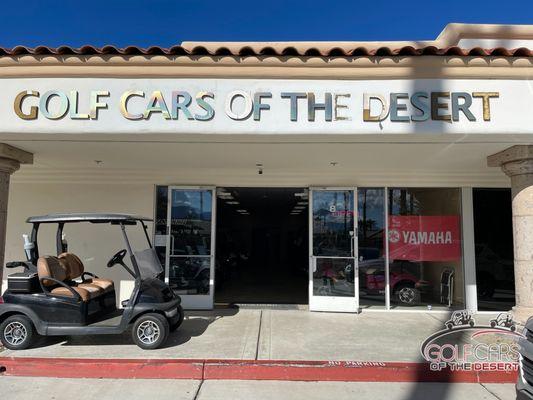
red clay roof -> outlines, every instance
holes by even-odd
[[[218,48],[199,46],[188,48],[179,45],[168,48],[153,46],[146,48],[131,46],[121,48],[109,45],[101,47],[88,45],[80,47],[61,46],[56,48],[41,46],[33,48],[22,46],[18,46],[11,48],[0,48],[0,56],[43,55],[78,55],[82,56],[99,55],[121,55],[125,56],[140,55],[150,56],[155,55],[175,56],[179,55],[202,56],[237,56],[241,57],[254,56],[339,57],[366,57],[375,56],[380,57],[403,56],[460,56],[465,57],[469,56],[484,57],[494,56],[501,57],[533,57],[533,51],[524,47],[509,49],[501,47],[489,49],[478,47],[466,49],[455,46],[440,48],[433,46],[427,46],[416,48],[412,46],[406,46],[397,48],[385,47],[374,48],[361,46],[353,48],[339,47],[324,48],[314,47],[289,46],[276,49],[267,45],[261,48],[246,46],[230,49],[222,44]]]

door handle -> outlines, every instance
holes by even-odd
[[[350,236],[350,251],[351,257],[355,257],[355,240],[356,238],[355,231],[351,231],[349,232]]]

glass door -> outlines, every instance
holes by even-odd
[[[166,258],[166,280],[172,289],[181,296],[183,307],[190,309],[209,309],[213,307],[214,282],[214,263],[215,201],[214,188],[200,188],[168,187],[167,229]]]
[[[326,188],[324,189],[311,189],[309,213],[310,213],[310,248],[309,300],[310,311],[320,311],[357,312],[359,308],[358,287],[358,277],[356,228],[356,188]]]

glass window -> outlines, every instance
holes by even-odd
[[[475,249],[476,261],[476,276],[478,303],[478,309],[485,311],[508,311],[515,305],[515,290],[513,252],[512,215],[512,198],[510,189],[473,189],[474,224]]]
[[[313,274],[313,291],[315,296],[353,297],[355,295],[354,284],[354,258],[316,258],[316,268]]]
[[[171,217],[170,224],[169,275],[169,284],[178,294],[209,294],[209,289],[211,257],[212,195],[212,190],[178,189],[171,189],[170,213]]]
[[[170,287],[179,294],[209,294],[210,272],[210,258],[206,257],[170,257],[169,279]]]
[[[323,190],[321,191],[315,191],[313,197],[313,255],[319,256],[351,257],[353,252],[354,216],[354,206],[353,191],[333,191]]]
[[[186,255],[209,255],[211,251],[210,240],[211,242],[211,220],[212,194],[210,190],[172,190],[171,221],[171,256]]]
[[[385,267],[386,263],[385,258],[384,233],[385,227],[384,192],[384,188],[358,188],[358,258],[359,280],[360,305],[365,306],[380,305],[385,306],[386,274]]]
[[[388,234],[389,252],[389,276],[392,306],[422,306],[464,308],[464,290],[461,231],[461,189],[451,188],[397,188],[389,190],[388,196],[389,216],[389,230]]]

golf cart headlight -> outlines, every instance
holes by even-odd
[[[171,318],[177,315],[178,311],[176,307],[175,309],[174,309],[170,311],[166,311],[165,314],[167,318]]]

